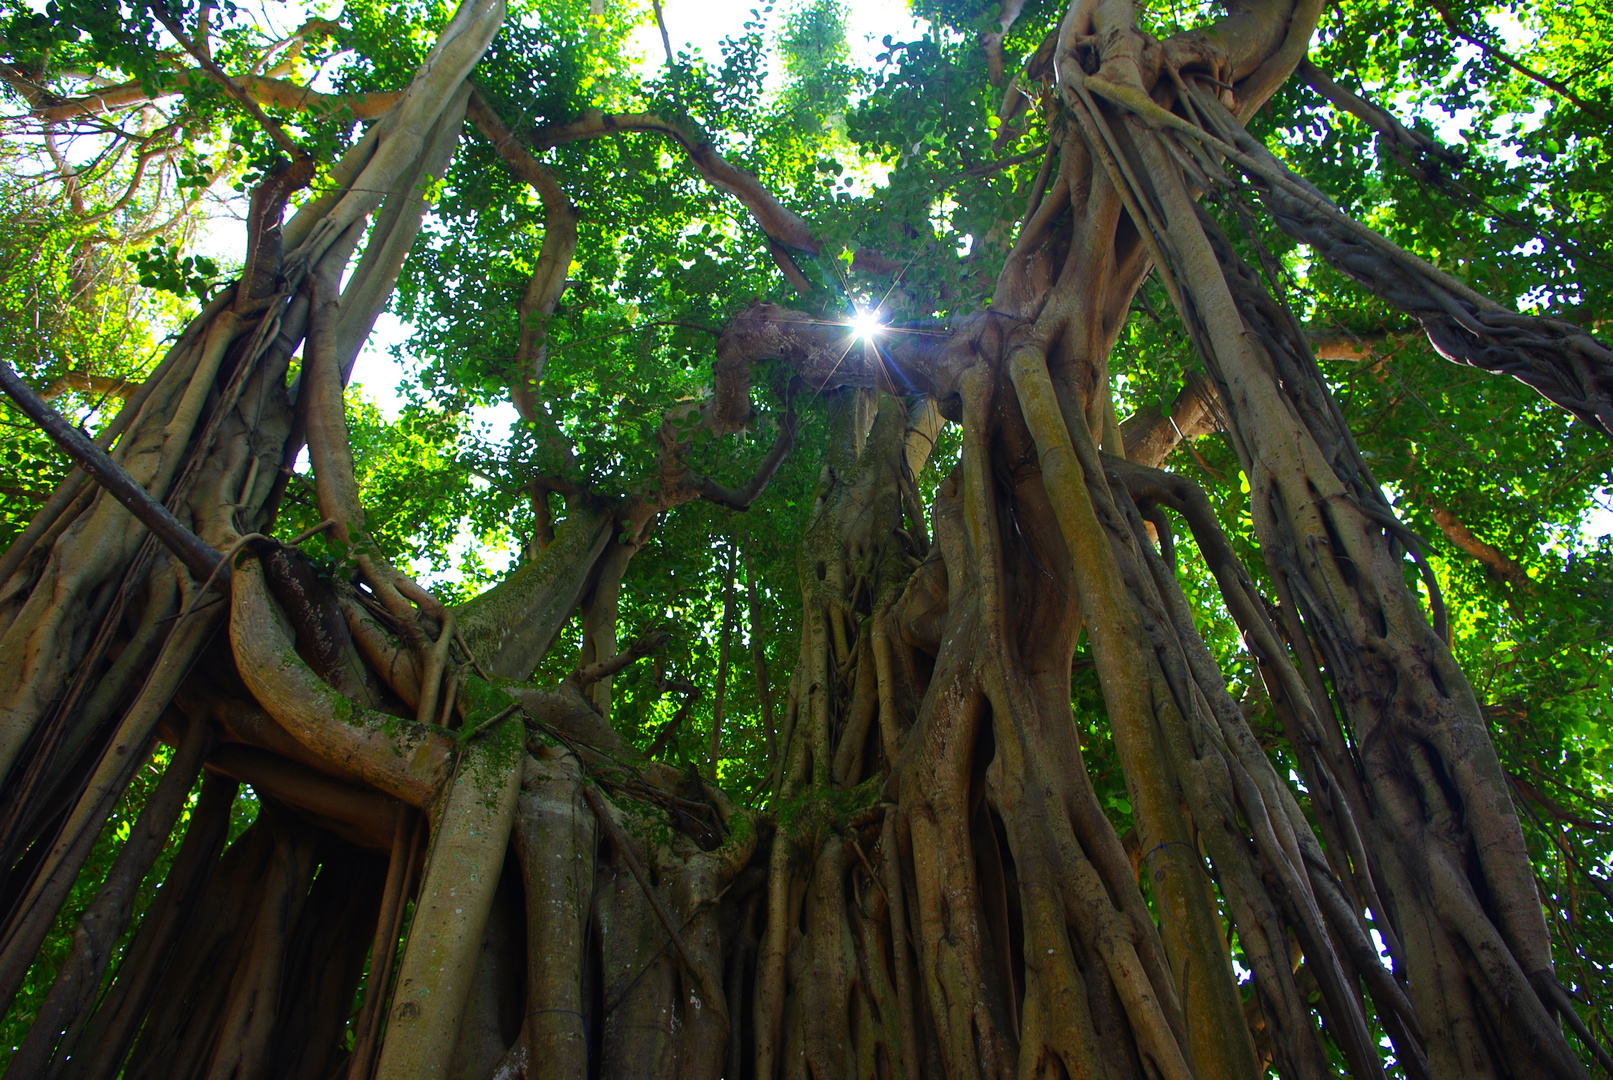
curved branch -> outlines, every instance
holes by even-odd
[[[690,473],[689,480],[700,497],[731,509],[743,511],[748,509],[765,488],[793,446],[798,423],[792,405],[788,405],[780,426],[779,434],[770,451],[744,486],[737,488],[730,488],[700,474]]]
[[[768,237],[786,248],[818,255],[823,244],[806,221],[783,205],[756,177],[726,161],[703,134],[649,113],[611,114],[591,108],[578,120],[537,130],[532,141],[535,146],[548,147],[616,134],[633,133],[653,133],[668,136],[684,150],[693,166],[707,182],[739,199]],[[881,275],[896,275],[902,270],[903,263],[860,249],[854,257],[851,269]]]
[[[517,308],[521,326],[517,360],[517,377],[511,396],[524,420],[540,420],[544,411],[536,396],[546,359],[546,324],[567,284],[567,277],[578,242],[578,217],[550,171],[533,156],[525,140],[508,126],[479,92],[473,90],[467,109],[467,116],[494,146],[495,151],[517,177],[530,185],[538,193],[544,208],[544,233],[537,264]],[[557,429],[552,436],[562,438]]]
[[[432,804],[448,772],[453,740],[395,716],[363,708],[320,679],[299,655],[268,592],[261,564],[250,555],[236,571],[231,597],[230,638],[237,669],[256,700],[279,725],[310,750],[409,805],[424,809]]]

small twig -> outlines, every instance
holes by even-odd
[[[653,10],[662,40],[667,59],[667,67],[676,73],[676,64],[673,48],[664,16],[661,0],[652,0]]]
[[[656,758],[671,742],[692,706],[701,696],[700,688],[691,684],[687,684],[686,696],[672,717],[662,728],[647,751],[646,756],[652,759]]]
[[[614,1002],[607,1002],[604,1011],[607,1016],[614,1013],[632,990],[643,977],[658,961],[670,942],[663,942],[656,952],[620,990]],[[725,885],[712,899],[703,899],[696,903],[692,911],[682,924],[682,929],[688,929],[703,910],[717,906],[738,881],[737,877]]]
[[[579,688],[585,687],[611,676],[658,649],[668,640],[668,634],[664,631],[656,631],[639,637],[624,651],[609,659],[575,669],[566,679]]]
[[[851,843],[856,854],[864,869],[880,892],[885,898],[888,907],[890,904],[890,898],[881,879],[880,875],[875,872],[854,833],[847,831],[846,836]]]
[[[461,735],[459,742],[462,747],[510,716],[521,709],[520,703],[512,703],[487,720],[479,724]]]
[[[454,630],[454,638],[473,668],[483,680],[491,683],[494,679],[481,665],[465,640],[462,633],[456,623]]]
[[[712,978],[702,965],[698,964],[686,946],[677,927],[649,881],[620,828],[606,810],[593,786],[585,782],[581,787],[582,793],[643,891],[654,912],[668,934],[681,959],[726,1026],[728,1015],[726,1000],[719,985],[714,987]]]
[[[288,542],[288,546],[300,546],[304,541],[336,524],[336,519],[328,518],[318,524],[298,534]]]

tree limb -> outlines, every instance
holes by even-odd
[[[1420,323],[1437,352],[1452,362],[1514,377],[1581,420],[1613,437],[1613,351],[1578,326],[1551,317],[1523,315],[1512,312],[1344,214],[1315,188],[1289,170],[1213,99],[1189,88],[1188,96],[1222,137],[1211,134],[1147,102],[1117,102],[1149,113],[1145,118],[1200,140],[1238,165],[1259,192],[1275,223],[1287,234],[1309,245],[1348,277]]]
[[[797,424],[793,404],[789,404],[780,425],[779,434],[769,452],[746,484],[738,488],[727,487],[701,474],[689,473],[689,481],[702,498],[734,510],[746,511],[765,488],[793,447]]]
[[[222,591],[227,592],[230,573],[219,552],[190,530],[85,435],[34,393],[7,363],[0,361],[0,388],[68,454],[158,538],[186,567],[197,580],[211,580]]]
[[[371,120],[380,116],[403,96],[404,91],[377,91],[349,94],[325,94],[289,81],[255,74],[236,76],[233,81],[257,103],[286,109],[334,112],[344,108],[350,109],[356,120]],[[206,70],[196,68],[176,73],[172,83],[153,94],[136,81],[64,99],[49,99],[36,87],[32,87],[35,103],[30,115],[47,124],[103,115],[179,95],[198,77],[208,78]],[[13,74],[5,76],[7,82],[16,87],[19,78]]]
[[[1120,425],[1126,459],[1157,468],[1179,444],[1216,430],[1218,426],[1215,414],[1215,391],[1207,381],[1196,375],[1191,375],[1185,386],[1167,408],[1155,407],[1139,411]]]
[[[577,668],[568,677],[568,681],[580,688],[585,687],[617,673],[663,646],[669,637],[665,631],[658,631],[640,636],[625,650],[605,660]]]
[[[646,756],[655,759],[670,745],[693,705],[698,701],[701,695],[700,688],[690,683],[667,683],[666,690],[681,690],[685,696],[672,717],[663,726],[646,752]]]
[[[1523,592],[1529,591],[1533,585],[1523,567],[1498,549],[1482,540],[1469,529],[1450,510],[1436,504],[1430,507],[1430,514],[1445,536],[1453,545],[1482,564],[1488,576],[1499,583]]]
[[[520,328],[516,379],[512,387],[512,398],[523,418],[533,423],[549,420],[537,397],[546,357],[544,326],[566,288],[569,270],[578,242],[578,217],[550,171],[534,157],[527,142],[504,122],[479,91],[473,90],[467,108],[467,116],[494,146],[495,151],[517,177],[533,187],[544,206],[544,234],[536,267],[518,305]],[[569,445],[550,419],[548,437],[560,448],[562,460],[570,454]]]
[[[768,237],[789,249],[818,255],[823,245],[803,218],[788,209],[751,174],[731,164],[714,149],[707,136],[649,113],[609,114],[590,108],[578,121],[543,128],[534,133],[533,145],[546,147],[622,133],[654,133],[668,136],[684,150],[691,163],[706,181],[739,199]],[[902,270],[903,263],[860,249],[854,257],[851,269],[881,275],[896,275]]]
[[[1457,166],[1461,165],[1461,157],[1427,136],[1409,129],[1391,114],[1341,86],[1307,58],[1298,65],[1296,72],[1313,89],[1342,111],[1349,113],[1394,142],[1397,153],[1411,152],[1418,155],[1432,155],[1446,165]]]

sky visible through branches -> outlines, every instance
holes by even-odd
[[[761,0],[667,0],[661,7],[674,52],[699,53],[711,62],[720,59],[724,39],[742,34],[745,21],[762,16],[770,48],[766,84],[773,93],[784,83],[775,39],[791,1],[764,10]],[[418,383],[419,361],[406,355],[405,345],[414,329],[389,311],[382,314],[355,366],[352,378],[355,393],[374,405],[386,420],[395,421],[407,402],[409,387]],[[904,41],[935,32],[930,23],[914,17],[903,0],[861,0],[845,7],[848,61],[863,70],[875,70],[885,34]],[[227,266],[238,256],[244,200],[238,196],[218,204],[195,238],[194,251]],[[1401,115],[1425,118],[1445,144],[1457,146],[1474,110],[1445,112],[1399,96],[1394,103]],[[471,410],[471,425],[488,443],[501,443],[518,418],[511,403],[504,401]],[[313,10],[307,5],[266,0],[246,8],[269,31],[299,25]],[[1576,548],[1613,531],[1613,492],[1600,492],[1600,503],[1583,521],[1578,536],[1561,536],[1559,543]],[[648,76],[667,61],[659,30],[650,17],[630,37],[630,51],[637,53],[642,71]],[[1510,12],[1491,13],[1488,20],[1510,50],[1528,43],[1529,33]],[[876,162],[843,161],[850,175],[875,183],[885,180],[885,170]],[[471,537],[463,533],[455,544],[448,569],[433,577],[447,582],[458,582],[460,556]],[[1539,127],[1545,103],[1535,114],[1515,118],[1524,131]],[[322,74],[311,81],[315,89],[329,89]],[[1458,46],[1457,54],[1476,53],[1471,45]],[[30,5],[43,11],[43,0],[29,0]],[[424,564],[416,572],[433,576]],[[489,552],[493,563],[502,561],[497,553]]]
[[[366,399],[372,400],[387,419],[396,419],[406,400],[403,388],[416,379],[407,358],[399,351],[411,332],[409,327],[390,312],[382,314],[354,369],[352,381]],[[662,6],[668,34],[676,52],[697,51],[710,60],[720,57],[723,39],[741,33],[742,24],[760,11],[759,0],[671,0]],[[903,0],[859,0],[847,8],[847,40],[852,64],[866,68],[875,66],[874,57],[882,51],[881,38],[888,33],[899,40],[920,36],[929,31],[928,23],[914,18]],[[651,21],[640,27],[631,40],[646,72],[666,62],[658,27]],[[474,410],[474,423],[496,440],[519,419],[509,401]],[[451,567],[433,580],[458,581],[462,548],[472,541],[463,532],[451,550]],[[231,252],[238,226],[230,219],[214,240],[221,255]],[[776,51],[771,57],[768,84],[775,87],[781,82]],[[764,12],[770,30],[777,24],[780,11]]]

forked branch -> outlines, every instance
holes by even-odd
[[[307,153],[284,130],[280,125],[266,114],[252,95],[218,66],[207,50],[187,35],[175,17],[167,11],[166,5],[160,1],[151,5],[152,12],[181,46],[196,59],[205,74],[225,89],[262,128],[278,146],[295,160],[306,159]]]

